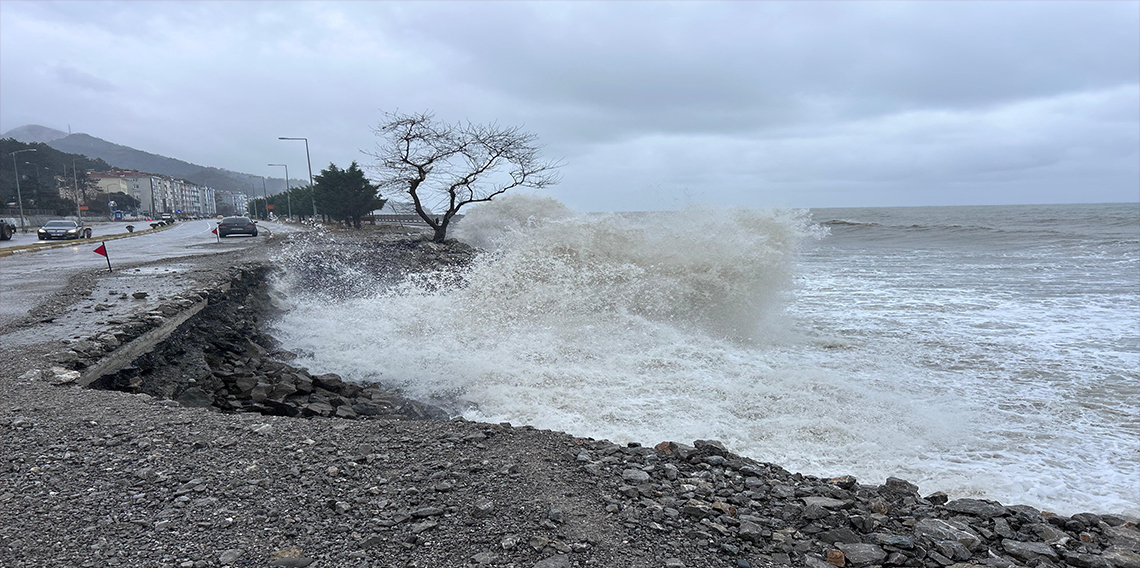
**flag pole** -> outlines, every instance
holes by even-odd
[[[93,252],[104,256],[107,262],[108,270],[109,272],[113,272],[111,266],[108,253],[105,246],[105,242],[101,242],[101,246],[94,250]]]

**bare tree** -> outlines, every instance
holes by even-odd
[[[385,112],[385,121],[372,130],[381,140],[369,155],[376,159],[374,167],[381,186],[410,195],[416,212],[434,231],[434,242],[444,242],[450,222],[463,207],[471,203],[486,202],[516,187],[544,188],[559,181],[558,162],[542,160],[536,135],[514,127],[465,123],[449,124],[437,121],[431,113],[406,114]]]

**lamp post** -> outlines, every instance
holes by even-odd
[[[17,197],[20,213],[20,230],[25,233],[27,232],[25,218],[22,201],[22,197],[19,184],[19,177],[16,158],[16,154],[24,152],[33,152],[37,150],[34,148],[29,148],[25,149],[19,150],[11,153],[13,160],[14,172],[16,180]]]
[[[285,174],[286,188],[285,192],[287,197],[287,217],[291,222],[291,197],[289,191],[289,181],[288,168],[286,164],[266,164],[269,166],[277,166],[285,168]]]
[[[302,140],[305,142],[307,163],[310,182],[310,188],[312,200],[313,216],[313,222],[317,223],[317,209],[315,203],[315,188],[312,175],[311,162],[308,145],[307,138],[299,137],[279,137],[279,140]]]
[[[73,158],[73,180],[76,197],[75,195],[77,210],[78,224],[82,226],[82,212],[80,202],[80,193],[77,180],[77,169],[75,164],[75,160]]]
[[[263,183],[263,197],[265,201],[265,218],[268,222],[269,218],[269,204],[268,200],[266,184],[266,180],[265,176],[261,176]]]
[[[32,165],[35,169],[37,176],[37,184],[32,203],[34,206],[39,200],[39,193],[42,188],[42,182],[40,174],[40,166],[34,163],[25,161],[27,162],[23,162],[28,165]]]

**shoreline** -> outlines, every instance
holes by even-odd
[[[69,344],[22,345],[18,356],[5,344],[0,451],[0,499],[15,521],[0,540],[0,557],[5,565],[178,566],[314,565],[696,566],[951,566],[957,564],[1134,568],[1140,555],[1135,519],[1085,513],[1063,518],[1026,507],[933,494],[922,497],[912,484],[891,478],[882,486],[864,486],[849,476],[821,480],[737,456],[715,441],[625,446],[527,427],[441,420],[291,418],[253,413],[222,413],[191,405],[204,401],[198,393],[173,402],[188,390],[135,394],[66,387],[84,375],[77,369],[51,370],[61,365],[87,368],[111,354],[194,304],[191,297],[173,297],[168,315],[161,307],[123,324],[149,322],[121,335],[107,332]],[[180,325],[144,357],[170,362],[166,369],[200,369],[199,357],[231,397],[270,408],[278,385],[253,372],[269,361],[273,372],[297,374],[284,363],[249,346],[224,350],[213,366],[184,332],[196,327],[205,336],[218,336],[223,315],[240,313],[227,298],[236,282],[264,283],[253,268],[217,262],[209,286],[190,292],[222,309],[213,314],[206,308]],[[398,246],[386,252],[416,262],[437,262],[446,249]],[[214,372],[236,360],[241,363],[229,383]],[[255,376],[248,391],[229,392],[244,375]],[[315,386],[343,398],[330,376]],[[169,263],[212,264],[184,257]],[[108,380],[132,381],[136,376],[120,375]]]

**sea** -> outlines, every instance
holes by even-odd
[[[286,273],[274,284],[286,310],[272,325],[274,334],[313,372],[336,372],[352,382],[385,384],[471,420],[526,425],[621,443],[717,439],[736,453],[815,477],[853,475],[863,484],[879,484],[892,475],[919,485],[924,495],[942,490],[953,498],[983,498],[1066,514],[1086,512],[1140,515],[1140,203],[1116,204],[753,210],[693,206],[679,212],[577,213],[554,199],[517,194],[471,209],[453,233],[483,251],[470,267],[409,276],[395,284],[361,278],[358,293],[337,297],[298,290]]]

